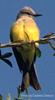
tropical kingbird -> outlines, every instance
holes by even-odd
[[[19,47],[12,47],[16,60],[20,70],[23,74],[21,86],[21,91],[23,91],[27,89],[30,84],[34,89],[39,90],[41,89],[41,86],[40,85],[35,71],[34,64],[36,60],[36,56],[39,54],[36,54],[37,48],[39,45],[38,43],[33,43],[29,44],[26,44],[22,45]],[[42,15],[37,13],[31,8],[29,7],[25,7],[21,9],[17,15],[15,22],[12,24],[10,32],[10,36],[11,42],[19,42],[21,43],[31,41],[35,41],[40,39],[40,32],[39,28],[34,19],[34,17],[37,17]]]

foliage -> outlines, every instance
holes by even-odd
[[[6,58],[8,58],[12,56],[12,53],[10,52],[3,54],[1,53],[1,49],[0,51],[0,60],[2,60],[6,63],[11,67],[12,67],[12,65],[11,61]]]

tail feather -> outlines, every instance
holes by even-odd
[[[28,72],[24,75],[23,76],[21,87],[21,89],[22,93],[25,89],[26,91],[26,88],[30,85],[36,90],[40,90],[41,88],[40,83],[39,85],[38,79],[35,72],[34,65],[32,65],[32,66],[29,72]]]
[[[37,76],[35,72],[34,65],[32,65],[32,67],[29,73],[30,77],[30,84],[34,89],[39,90],[41,89],[41,87],[38,81],[38,80]]]
[[[21,87],[21,88],[22,93],[25,89],[26,91],[29,86],[30,84],[30,79],[29,72],[24,73],[26,74],[23,73],[23,77]]]

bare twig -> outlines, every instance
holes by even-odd
[[[23,45],[30,44],[34,43],[32,44],[36,43],[43,44],[47,44],[48,43],[48,39],[49,40],[55,39],[55,36],[50,36],[52,37],[47,38],[49,37],[45,38],[39,38],[41,39],[37,41],[33,41],[23,42],[18,42],[12,43],[0,44],[0,48],[4,48],[13,47],[18,47],[16,46],[21,47]]]

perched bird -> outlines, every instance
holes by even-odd
[[[12,47],[16,60],[20,70],[23,74],[21,86],[21,90],[22,92],[28,88],[30,84],[35,90],[40,90],[41,88],[41,86],[40,85],[35,71],[34,64],[36,60],[36,56],[39,54],[36,54],[36,51],[39,49],[37,49],[39,45],[38,43],[33,43],[31,44],[21,45],[21,47]],[[25,7],[21,9],[18,14],[14,23],[12,24],[10,32],[10,36],[11,42],[21,42],[19,43],[25,42],[39,40],[40,36],[40,31],[34,19],[34,17],[37,17],[42,15],[37,13],[30,7]]]

